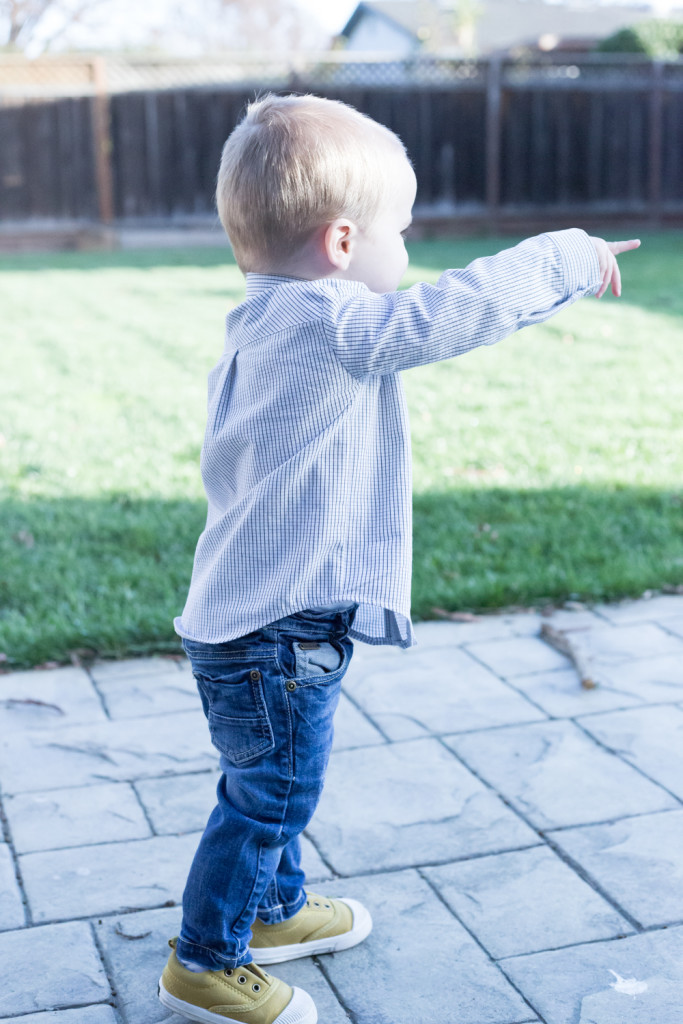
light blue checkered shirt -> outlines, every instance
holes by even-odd
[[[360,283],[334,279],[312,281],[248,274],[246,300],[228,314],[224,353],[209,377],[208,422],[200,461],[208,501],[207,524],[199,539],[187,603],[174,628],[183,637],[213,644],[237,638],[282,617],[306,609],[358,602],[352,637],[370,643],[409,646],[415,642],[410,620],[411,546],[411,462],[409,426],[400,370],[450,358],[546,319],[576,299],[598,290],[601,275],[593,246],[584,231],[573,229],[538,236],[489,258],[478,259],[463,270],[447,270],[435,285],[421,284],[399,292],[377,295]]]

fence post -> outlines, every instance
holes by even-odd
[[[502,57],[491,57],[488,62],[486,89],[486,199],[487,213],[490,227],[495,228],[501,197],[501,143],[502,121],[501,96],[502,92]]]
[[[101,222],[107,224],[112,222],[114,213],[110,126],[109,95],[107,89],[105,60],[101,57],[94,57],[91,62],[91,78],[94,89],[92,104],[92,120],[96,183],[99,213]]]
[[[659,60],[653,60],[650,88],[649,117],[649,164],[648,197],[651,217],[656,225],[661,219],[662,181],[663,108],[663,63]]]

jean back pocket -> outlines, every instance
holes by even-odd
[[[194,664],[193,669],[207,714],[212,744],[235,765],[242,765],[273,749],[275,744],[264,696],[262,674],[257,668],[246,669],[243,662],[232,667],[224,663],[220,665]]]

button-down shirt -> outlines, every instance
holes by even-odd
[[[187,604],[174,625],[180,636],[213,644],[233,639],[300,610],[358,603],[352,636],[365,642],[406,647],[415,642],[410,620],[411,546],[411,462],[409,426],[400,370],[460,355],[477,346],[491,344],[525,326],[543,321],[575,300],[598,290],[601,274],[593,245],[583,231],[574,229],[537,236],[489,258],[478,259],[462,270],[446,270],[436,285],[420,284],[395,293],[375,294],[362,283],[332,278],[309,280],[248,274],[246,300],[228,314],[224,353],[209,377],[208,419],[200,466],[208,499],[207,523],[198,543]]]

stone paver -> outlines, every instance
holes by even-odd
[[[560,630],[583,630],[587,628],[601,628],[605,626],[605,620],[589,609],[579,610],[556,609],[550,614],[543,617],[542,622],[547,623]]]
[[[28,854],[18,857],[33,918],[37,922],[64,920],[163,905],[167,901],[179,901],[197,842],[197,835],[156,837],[132,842],[123,842]]]
[[[547,1024],[678,1024],[681,1018],[681,992],[683,988],[683,928],[633,936],[620,940],[594,943],[502,961],[501,967],[512,981],[522,990]]]
[[[335,742],[321,803],[302,840],[304,870],[317,891],[363,899],[373,915],[375,928],[364,944],[342,953],[275,966],[272,972],[312,992],[324,1024],[680,1024],[683,966],[683,594],[600,608],[483,616],[468,622],[439,621],[417,624],[418,650],[407,651],[357,645],[336,718]],[[190,861],[213,803],[219,768],[189,666],[182,660],[151,658],[0,676],[0,1018],[44,1024],[184,1024],[158,1004],[155,986],[180,923],[179,903]],[[582,691],[573,665],[539,637],[544,622],[569,630],[599,666],[600,687]]]
[[[682,601],[680,595],[659,595],[646,600],[629,601],[618,604],[597,606],[594,610],[600,616],[617,625],[624,625],[641,622],[650,622],[663,621],[670,618],[681,615]]]
[[[18,672],[0,676],[0,736],[24,730],[43,729],[52,731],[78,724],[106,722],[106,716],[102,703],[85,670],[78,668],[60,668],[52,670]]]
[[[168,671],[173,670],[187,672],[191,674],[186,663],[175,658],[152,657],[129,659],[118,661],[103,661],[96,664],[90,669],[90,675],[98,686],[110,680],[145,675],[153,676],[163,674]]]
[[[180,1022],[184,1019],[171,1014],[157,1000],[157,983],[169,955],[168,940],[179,933],[181,917],[180,906],[104,918],[96,924],[96,934],[111,970],[113,983],[117,993],[120,1007],[128,1024],[150,1024],[170,1020]]]
[[[100,1004],[80,1008],[43,1012],[35,1014],[22,1015],[16,1024],[119,1024],[115,1012],[111,1005],[105,1004]],[[178,1018],[179,1023],[182,1018]]]
[[[494,958],[505,957],[626,934],[633,931],[632,926],[570,868],[545,846],[531,849],[478,858],[467,861],[423,870],[458,916]]]
[[[343,751],[332,755],[322,799],[308,830],[322,853],[337,871],[343,874],[358,874],[368,870],[439,862],[479,853],[529,846],[539,842],[538,836],[507,808],[497,796],[489,791],[435,739],[424,739],[353,751]]]
[[[90,726],[73,726],[52,734],[46,730],[0,736],[0,775],[5,793],[18,793],[113,781],[120,781],[207,769],[215,766],[219,757],[211,746],[203,712],[197,711],[155,717],[153,729],[147,719],[112,721]]]
[[[333,749],[337,750],[372,745],[385,742],[384,738],[377,728],[352,702],[342,691],[334,722],[334,738]]]
[[[552,839],[619,905],[643,927],[662,926],[683,922],[683,809],[675,811],[624,819],[614,824],[571,829],[551,834]]]
[[[536,673],[514,677],[511,684],[550,716],[560,718],[565,718],[605,711],[632,707],[643,703],[637,696],[605,683],[602,674],[599,686],[593,689],[582,689],[575,668]]]
[[[23,853],[114,841],[149,837],[152,833],[133,788],[127,783],[113,783],[48,791],[47,793],[30,793],[8,796],[4,801],[16,852]]]
[[[216,787],[220,774],[216,771],[176,775],[153,779],[137,780],[134,785],[136,790],[156,833],[160,835],[169,835],[196,832],[204,829],[209,815],[216,802]]]
[[[593,716],[580,720],[581,726],[602,743],[617,753],[683,801],[683,709],[676,707],[650,707],[637,710]]]
[[[446,646],[450,647],[463,645],[471,642],[511,638],[517,636],[525,636],[538,634],[544,619],[539,615],[527,613],[511,615],[483,615],[470,622],[436,621],[423,622],[415,624],[415,633],[420,646],[429,647]]]
[[[107,1000],[111,997],[111,990],[89,926],[86,922],[70,922],[65,924],[0,933],[0,1019],[61,1007],[82,1006]]]
[[[308,880],[312,883],[333,878],[335,873],[324,862],[307,833],[301,837],[302,857],[302,866]]]
[[[600,685],[617,693],[631,696],[636,704],[673,703],[683,700],[683,657],[669,654],[630,662],[623,662],[618,665],[603,665],[600,670]]]
[[[660,625],[662,629],[679,637],[683,638],[683,615],[680,615],[672,617],[668,617],[661,620]]]
[[[540,638],[532,637],[517,637],[512,639],[469,644],[466,649],[481,662],[502,678],[509,678],[534,672],[565,668],[570,664],[568,659]]]
[[[377,662],[365,666],[365,671],[350,672],[345,680],[345,689],[392,740],[405,739],[426,735],[470,730],[516,722],[536,721],[547,716],[491,672],[481,666],[464,651],[436,648],[406,656],[398,665],[394,662],[381,668]]]
[[[21,893],[17,883],[14,864],[9,846],[5,843],[0,843],[0,931],[8,930],[23,927],[25,923],[25,917]]]
[[[448,738],[446,742],[473,770],[505,796],[535,826],[542,829],[604,821],[617,817],[677,807],[677,802],[662,789],[648,780],[624,762],[598,747],[572,721],[553,721],[544,723],[504,728]]]
[[[135,675],[114,673],[110,670],[102,674],[93,669],[93,677],[102,696],[109,715],[113,719],[163,714],[171,712],[201,709],[201,703],[194,678],[189,670],[181,670],[176,662],[160,659],[156,671],[142,671]]]
[[[574,642],[583,655],[599,670],[608,665],[618,665],[637,659],[666,655],[670,655],[683,659],[683,641],[667,632],[656,624],[644,623],[626,625],[618,628],[610,627],[577,631],[572,636]]]
[[[538,1018],[466,931],[450,914],[427,883],[413,870],[394,874],[354,879],[344,887],[346,894],[373,907],[374,927],[366,942],[344,953],[322,959],[324,971],[341,993],[357,1024],[413,1024],[417,1022],[446,1021],[461,1024],[516,1024]],[[368,983],[369,978],[385,979],[385,983]]]

